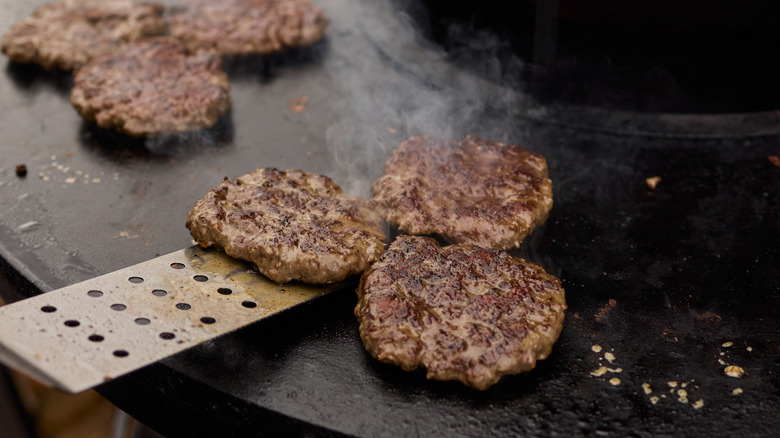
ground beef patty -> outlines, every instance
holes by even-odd
[[[472,244],[489,248],[504,249],[519,247],[522,240],[547,219],[552,203],[552,184],[548,176],[546,160],[540,155],[510,144],[488,141],[472,135],[460,141],[435,140],[425,137],[414,137],[399,145],[385,165],[384,174],[371,186],[374,197],[370,202],[379,209],[389,223],[397,225],[401,232],[418,235],[435,234],[450,242]]]
[[[223,249],[229,256],[253,262],[260,272],[279,284],[298,279],[307,283],[324,284],[340,281],[351,275],[360,273],[384,251],[386,238],[378,215],[365,207],[364,201],[344,194],[341,188],[328,177],[296,170],[281,171],[273,168],[257,169],[246,175],[225,181],[210,191],[190,212],[186,225],[197,242],[206,247],[212,246]]]
[[[187,4],[172,8],[168,18],[170,35],[180,40],[192,50],[203,49],[213,49],[224,55],[268,54],[289,47],[309,46],[322,39],[327,24],[327,20],[322,10],[307,0],[198,0]]]
[[[532,369],[537,361],[548,356],[561,331],[566,307],[563,290],[558,279],[546,273],[542,268],[501,251],[466,245],[455,245],[442,248],[430,237],[400,236],[380,258],[363,273],[357,293],[359,298],[355,313],[360,323],[360,334],[366,348],[378,360],[412,370],[418,367],[426,367],[428,379],[456,380],[483,391],[498,381],[502,375],[519,373]]]
[[[146,2],[136,2],[129,0],[65,0],[42,5],[36,9],[31,16],[14,24],[3,37],[0,46],[12,61],[19,63],[37,63],[46,69],[59,68],[65,70],[71,70],[85,64],[94,57],[111,52],[124,43],[136,40],[146,36],[158,35],[164,32],[166,26],[163,16],[164,6],[158,3]]]
[[[95,121],[100,128],[115,129],[133,136],[170,135],[213,126],[230,108],[230,85],[227,76],[221,68],[221,60],[210,53],[192,54],[177,41],[166,37],[157,37],[137,41],[120,47],[112,54],[99,57],[77,71],[74,76],[74,86],[71,93],[71,103],[87,121]]]

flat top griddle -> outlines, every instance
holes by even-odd
[[[388,436],[628,435],[633,436],[698,434],[768,436],[780,426],[780,323],[780,171],[766,157],[780,154],[780,140],[775,136],[708,138],[617,135],[545,124],[542,110],[518,95],[455,70],[441,70],[439,53],[408,34],[392,31],[405,22],[382,2],[369,7],[350,0],[319,0],[332,20],[326,41],[312,48],[263,58],[225,60],[233,85],[233,111],[216,127],[200,134],[165,140],[135,140],[83,123],[67,101],[72,76],[4,62],[0,78],[0,153],[0,263],[3,295],[15,300],[88,279],[192,245],[183,221],[194,202],[225,176],[237,176],[259,167],[297,168],[327,174],[352,193],[366,196],[386,157],[407,135],[420,134],[460,136],[470,133],[518,143],[547,156],[556,200],[549,220],[516,254],[540,264],[563,280],[569,307],[563,332],[551,356],[530,373],[508,377],[485,393],[455,383],[427,382],[423,372],[408,373],[372,360],[363,349],[352,312],[356,299],[351,286],[98,387],[99,392],[146,424],[168,436],[254,436],[262,434]],[[31,12],[32,5],[2,0],[1,30]],[[397,50],[430,54],[430,61],[406,65]],[[738,365],[747,372],[740,379],[725,375],[726,365]],[[647,189],[645,177],[661,176],[656,190]],[[14,166],[24,163],[28,176],[16,177]]]

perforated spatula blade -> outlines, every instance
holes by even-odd
[[[80,392],[164,358],[339,288],[340,284],[321,286],[294,284],[278,285],[248,267],[220,252],[194,246],[76,284],[27,299],[0,308],[0,362],[30,376],[43,383],[67,392]]]

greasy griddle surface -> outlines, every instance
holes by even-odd
[[[780,263],[780,172],[765,157],[779,152],[778,138],[702,140],[620,137],[530,125],[512,141],[532,145],[549,160],[555,203],[548,222],[520,253],[563,279],[569,307],[563,332],[550,357],[529,373],[508,378],[487,392],[479,393],[455,383],[427,382],[422,372],[408,373],[372,360],[362,348],[353,312],[356,299],[351,288],[192,350],[99,388],[110,400],[145,423],[170,436],[239,436],[286,430],[292,435],[338,433],[367,436],[614,434],[770,435],[778,426],[780,357],[777,352]],[[232,113],[204,136],[173,143],[140,143],[86,126],[68,104],[70,76],[0,63],[0,134],[0,206],[0,272],[24,294],[61,287],[189,246],[191,241],[183,222],[193,203],[225,176],[236,176],[265,165],[329,174],[343,187],[350,174],[337,164],[327,136],[338,133],[345,106],[335,72],[350,67],[358,33],[335,19],[327,41],[311,50],[271,58],[227,62],[235,99]],[[29,12],[33,5],[3,0],[0,28]],[[393,132],[378,124],[378,137],[389,151],[414,132]],[[747,373],[741,380],[725,376],[719,360],[744,367]],[[346,0],[320,0],[329,14],[342,13]],[[686,383],[687,403],[683,403],[667,382]],[[646,189],[644,178],[657,175],[663,177],[655,192]],[[14,164],[25,163],[30,171],[24,180],[14,176]],[[622,372],[590,376],[602,365]],[[493,122],[484,118],[472,126],[474,134]],[[648,383],[654,392],[646,395],[641,384]],[[606,351],[616,356],[610,365]]]

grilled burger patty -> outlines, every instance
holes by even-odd
[[[100,128],[115,129],[134,136],[169,135],[213,126],[229,109],[231,104],[229,79],[221,67],[221,59],[211,54],[192,54],[177,41],[166,37],[156,37],[141,40],[124,45],[111,54],[98,57],[76,72],[70,100],[75,109],[88,121],[95,121]]]
[[[365,206],[362,200],[344,194],[341,188],[328,177],[297,170],[282,171],[272,168],[264,168],[234,179],[227,179],[201,199],[190,212],[186,224],[195,240],[205,247],[213,246],[224,250],[228,255],[254,263],[260,272],[279,284],[298,279],[307,283],[326,284],[340,281],[351,275],[360,273],[383,252],[386,238],[381,226],[381,218]]]
[[[63,0],[42,5],[36,9],[31,16],[14,24],[4,36],[0,45],[3,51],[13,61],[19,63],[36,63],[48,70],[56,67],[65,70],[71,70],[85,64],[94,57],[111,52],[124,43],[164,32],[163,5],[151,2],[136,2],[129,0]]]
[[[546,220],[552,207],[552,183],[548,177],[547,164],[543,156],[514,145],[490,141],[472,135],[460,141],[435,140],[427,137],[414,137],[401,144],[384,166],[384,174],[372,186],[373,198],[370,202],[384,215],[388,222],[397,226],[401,232],[415,235],[436,234],[450,242],[471,244],[489,248],[506,249],[519,246],[523,239]]]
[[[455,245],[442,248],[430,237],[399,236],[377,262],[371,265],[363,274],[357,292],[359,300],[355,312],[360,324],[360,335],[368,352],[380,361],[400,366],[407,371],[422,367],[427,369],[427,378],[439,380],[456,380],[480,390],[486,390],[503,376],[531,370],[537,361],[548,356],[561,331],[566,307],[563,289],[559,280],[535,265],[501,251],[466,245]]]
[[[198,0],[188,4],[174,7],[169,14],[169,34],[180,41],[192,50],[204,49],[215,50],[224,55],[268,54],[279,51],[287,47],[299,47],[312,45],[323,38],[327,20],[322,10],[307,0]]]

